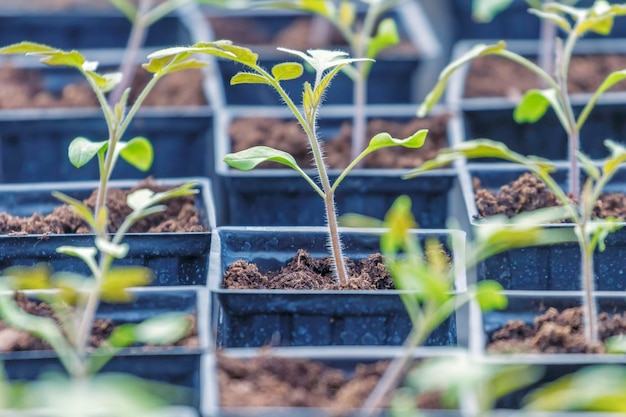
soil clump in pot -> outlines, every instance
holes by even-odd
[[[75,233],[79,234],[92,233],[92,231],[79,215],[69,205],[60,205],[48,214],[35,213],[29,217],[17,217],[5,212],[0,214],[0,234],[16,235],[37,234],[68,234]],[[189,232],[202,232],[206,230],[202,225],[199,212],[195,206],[195,195],[175,198],[161,203],[167,207],[163,212],[156,213],[138,221],[130,228],[129,233]],[[149,178],[129,190],[113,189],[108,190],[106,205],[109,211],[109,232],[116,232],[131,211],[126,202],[128,195],[137,190],[147,188],[155,192],[161,192],[174,187],[159,185]],[[93,210],[96,200],[96,190],[90,196],[82,202]]]
[[[24,331],[15,329],[11,327],[5,322],[0,320],[0,352],[8,352],[46,350],[52,349],[47,343],[35,336]],[[54,319],[58,326],[59,322],[52,308],[47,304],[39,301],[35,301],[28,298],[22,293],[16,293],[16,301],[19,307],[28,314]],[[96,348],[105,344],[114,329],[116,324],[111,319],[95,319],[89,341],[89,347]],[[177,342],[171,346],[182,346],[192,348],[199,346],[199,341],[197,335],[196,320],[196,316],[188,316],[192,323],[192,329],[189,335]],[[142,346],[142,349],[149,349],[151,346]]]
[[[610,337],[626,334],[626,317],[622,314],[609,315],[606,311],[598,315],[598,328],[600,341],[595,343],[588,343],[584,335],[582,306],[566,309],[561,312],[554,308],[550,308],[542,315],[535,318],[533,326],[528,324],[522,320],[512,320],[492,335],[490,343],[486,349],[491,352],[505,353],[607,353],[603,342]]]
[[[329,408],[338,411],[360,408],[374,388],[388,365],[388,361],[358,364],[353,375],[349,376],[344,371],[327,366],[322,362],[303,359],[283,358],[261,355],[251,359],[237,359],[218,354],[218,380],[220,387],[220,407],[308,407]],[[420,409],[442,409],[439,393],[428,393],[417,397],[416,401]]]
[[[66,85],[60,92],[54,93],[46,90],[44,80],[40,71],[31,69],[18,68],[11,66],[0,67],[0,109],[49,108],[62,108],[95,107],[99,105],[97,99],[89,85],[84,81]],[[155,86],[141,106],[202,106],[207,104],[203,94],[202,79],[202,73],[198,70],[188,70],[169,74],[162,78]],[[139,67],[131,89],[129,103],[133,103],[143,88],[149,81],[152,75]]]
[[[559,201],[543,182],[535,174],[523,173],[518,179],[503,186],[496,192],[483,188],[478,179],[474,177],[475,200],[478,212],[478,219],[500,214],[503,214],[510,218],[522,213],[542,208],[553,207],[560,205]],[[617,219],[626,219],[626,195],[622,193],[603,193],[595,204],[593,216],[597,218],[615,217]]]
[[[464,94],[465,98],[484,97],[510,97],[516,100],[522,96],[529,89],[540,88],[537,75],[519,64],[502,57],[488,56],[474,60],[471,65],[466,82]],[[623,70],[626,66],[626,56],[620,55],[573,55],[569,69],[568,82],[568,90],[569,94],[584,93],[593,93],[611,72]],[[620,82],[607,91],[626,91],[626,83]]]

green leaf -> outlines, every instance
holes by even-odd
[[[407,148],[421,148],[424,144],[428,134],[428,129],[421,129],[409,137],[402,139],[393,138],[389,133],[383,132],[376,135],[371,139],[365,151],[365,152],[370,153],[388,147],[397,147],[399,146]]]
[[[492,21],[495,16],[507,8],[512,4],[513,0],[472,0],[472,15],[473,19],[479,22],[486,23]]]
[[[534,123],[542,118],[551,104],[557,112],[561,110],[561,106],[557,98],[557,94],[554,89],[547,89],[543,90],[535,89],[531,89],[526,92],[514,110],[514,120],[518,123]]]
[[[610,337],[605,341],[605,345],[607,353],[614,354],[626,354],[626,336],[622,335],[617,335],[619,336],[614,336]]]
[[[220,43],[219,46],[222,50],[228,53],[221,57],[230,59],[245,65],[253,68],[258,65],[258,54],[254,53],[250,49],[240,46],[235,45],[225,42],[227,43]],[[209,48],[208,52],[215,54],[213,50]]]
[[[277,50],[298,56],[301,58],[315,69],[316,73],[321,74],[330,69],[361,61],[373,61],[368,58],[348,58],[348,53],[343,51],[336,50],[314,49],[307,50],[307,53],[291,49],[279,47]]]
[[[133,295],[126,290],[132,287],[146,286],[152,281],[153,275],[151,270],[145,267],[139,266],[128,266],[124,267],[111,268],[104,277],[100,286],[101,297],[104,301],[114,303],[124,303],[132,301]]]
[[[595,180],[600,180],[601,173],[599,169],[590,158],[580,151],[576,151],[576,155],[581,164],[582,167],[587,174],[587,175]]]
[[[153,148],[149,140],[144,137],[136,137],[127,142],[122,142],[118,143],[120,155],[124,160],[134,167],[144,172],[149,170],[152,165],[154,156]]]
[[[348,0],[342,0],[339,6],[339,9],[337,14],[338,20],[341,25],[345,27],[351,27],[355,21],[356,13],[356,5],[352,3]]]
[[[275,1],[257,1],[253,2],[252,7],[259,8],[267,8],[282,9],[302,11],[313,13],[328,17],[334,14],[334,4],[326,0],[303,0],[281,1]]]
[[[190,181],[180,186],[161,192],[155,193],[148,189],[142,189],[135,191],[127,196],[127,205],[136,212],[143,211],[149,207],[166,200],[174,198],[197,194],[199,190],[192,188],[197,185],[197,181]],[[160,207],[158,211],[163,210]]]
[[[301,170],[296,161],[291,155],[286,152],[265,146],[257,146],[235,153],[228,154],[224,157],[224,161],[231,167],[244,171],[248,171],[254,169],[261,163],[270,161],[282,164],[292,168],[297,171],[301,171]]]
[[[175,343],[185,337],[190,333],[192,324],[189,317],[183,313],[173,312],[169,312],[146,320],[136,326],[134,330],[135,336],[135,340],[142,343],[158,345],[167,345]]]
[[[391,46],[393,46],[399,43],[400,39],[396,24],[393,18],[386,18],[381,21],[379,25],[375,36],[372,38],[367,46],[367,52],[365,56],[368,58],[376,58],[380,51]]]
[[[119,72],[109,73],[101,75],[97,74],[94,72],[89,71],[84,74],[92,79],[93,79],[96,84],[102,92],[106,93],[112,90],[122,81],[123,75]]]
[[[581,36],[590,31],[601,35],[609,35],[612,29],[614,21],[614,17],[610,15],[603,15],[605,16],[592,17],[588,17],[583,23],[578,26],[576,31],[579,36]]]
[[[338,221],[339,226],[343,227],[364,228],[380,228],[385,226],[382,221],[378,219],[368,216],[358,214],[354,213],[349,213],[339,216]]]
[[[70,144],[68,150],[68,156],[70,161],[76,168],[80,168],[90,161],[95,156],[100,152],[104,152],[108,146],[108,141],[97,142],[93,142],[84,137],[76,137]]]
[[[129,248],[129,244],[116,244],[109,241],[99,236],[95,240],[95,245],[97,249],[104,253],[108,254],[115,258],[119,259],[123,259],[127,255]]]
[[[408,196],[404,195],[397,197],[386,214],[383,224],[388,231],[381,236],[381,250],[385,256],[395,255],[405,244],[409,236],[408,231],[416,227],[417,224],[411,210],[412,205],[411,200]]]
[[[40,60],[41,62],[51,66],[66,66],[81,69],[83,69],[83,64],[85,63],[85,59],[79,52],[75,51],[70,51],[68,52],[59,50],[52,53],[46,53],[44,57]]]
[[[479,57],[498,53],[504,50],[506,45],[502,40],[499,43],[491,45],[483,44],[476,45],[468,52],[451,63],[441,72],[437,83],[425,99],[418,109],[417,113],[418,117],[425,117],[431,109],[439,100],[446,88],[450,78],[455,71],[467,63]]]
[[[504,289],[500,283],[489,280],[477,282],[475,297],[482,311],[502,310],[508,306],[508,298],[502,293]]]
[[[251,73],[245,72],[239,72],[232,77],[230,81],[230,85],[245,84],[262,84],[271,85],[270,81],[263,76],[258,74]]]
[[[97,264],[95,258],[97,254],[97,249],[94,247],[87,247],[65,246],[61,246],[56,249],[57,254],[58,253],[64,254],[76,257],[82,260],[89,266],[91,271],[97,270]]]
[[[136,18],[137,10],[134,4],[129,0],[109,0],[110,3],[123,13],[130,22],[134,23]]]
[[[170,74],[176,72],[183,71],[181,70],[199,69],[204,68],[208,63],[193,59],[187,59],[180,62],[170,64],[166,66],[161,70],[161,74]]]
[[[572,30],[571,26],[567,19],[557,13],[553,12],[549,12],[531,8],[528,12],[537,16],[541,19],[548,20],[552,22],[557,26],[565,30],[568,34]]]
[[[155,194],[152,190],[148,189],[140,189],[135,191],[127,196],[127,204],[131,209],[136,210],[140,210],[145,208],[151,205],[152,201],[151,199]]]
[[[4,269],[2,273],[3,277],[7,280],[11,289],[16,290],[47,289],[52,288],[51,281],[52,270],[49,264],[39,263],[33,266],[15,266]]]
[[[55,198],[68,205],[79,214],[80,217],[87,222],[90,227],[95,230],[96,226],[94,216],[91,209],[85,205],[82,201],[78,200],[59,192],[53,190],[52,194]]]
[[[463,158],[473,159],[478,158],[496,158],[520,164],[536,171],[546,173],[553,172],[555,169],[554,165],[548,160],[542,158],[531,156],[526,157],[511,150],[502,143],[486,139],[479,139],[462,142],[451,148],[441,149],[436,158],[427,161],[419,167],[402,176],[406,179],[415,177],[426,171],[445,166],[458,159]]]
[[[277,81],[281,81],[295,79],[300,77],[303,73],[303,67],[301,64],[293,62],[286,62],[284,63],[280,63],[272,67],[271,71],[273,76]]]
[[[605,160],[603,168],[603,172],[605,176],[610,176],[614,174],[622,163],[626,162],[626,147],[620,144],[610,140],[605,140],[604,142],[605,146],[609,149],[611,156]]]
[[[0,48],[0,54],[6,55],[13,54],[30,54],[53,53],[59,50],[58,49],[42,44],[30,42],[25,41]]]

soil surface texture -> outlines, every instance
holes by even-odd
[[[35,234],[63,234],[74,233],[83,234],[93,232],[77,213],[69,205],[62,205],[55,208],[52,213],[44,214],[36,213],[29,217],[21,217],[13,216],[7,213],[0,213],[0,234],[18,235]],[[171,199],[162,203],[167,207],[165,211],[153,214],[140,220],[131,227],[129,232],[134,233],[185,232],[200,232],[205,230],[201,223],[200,216],[195,206],[195,195]],[[109,232],[116,232],[126,217],[131,211],[126,202],[127,196],[134,191],[147,188],[155,192],[160,192],[172,188],[159,185],[153,182],[150,178],[137,184],[134,188],[126,190],[114,189],[108,189],[107,204],[109,212]],[[93,210],[96,200],[96,190],[90,197],[82,202]]]
[[[85,80],[66,85],[60,93],[45,91],[44,80],[40,71],[32,69],[23,69],[10,66],[0,67],[0,109],[45,108],[92,107],[98,106],[97,98]],[[203,93],[202,80],[203,76],[201,70],[187,70],[166,75],[159,81],[142,104],[142,106],[201,106],[207,104]],[[143,88],[150,80],[151,74],[139,67],[131,90],[130,103],[134,101]]]
[[[439,149],[447,146],[447,122],[450,115],[440,115],[422,119],[414,119],[406,123],[377,119],[370,121],[367,126],[366,137],[368,141],[378,133],[387,132],[393,137],[400,138],[408,137],[421,129],[429,129],[429,135],[423,147],[416,149],[410,149],[399,147],[381,149],[365,157],[362,162],[363,168],[413,168],[420,165],[425,161],[435,157]],[[244,150],[254,146],[265,145],[291,153],[301,167],[313,168],[313,160],[308,140],[305,133],[296,121],[285,121],[278,119],[256,118],[241,118],[233,121],[229,130],[233,152]],[[326,163],[330,168],[341,169],[347,167],[351,161],[350,155],[352,127],[350,122],[346,121],[335,138],[323,142]],[[274,163],[264,163],[259,167],[272,168],[284,168],[284,166]]]
[[[479,219],[499,214],[503,214],[509,217],[513,217],[523,212],[527,212],[541,208],[552,207],[559,205],[558,200],[542,181],[533,174],[524,173],[516,180],[503,186],[496,192],[481,187],[479,179],[474,178],[475,199],[477,206]],[[626,195],[619,193],[606,193],[601,195],[599,200],[595,202],[594,217],[599,218],[615,217],[617,219],[626,219]]]
[[[489,97],[506,96],[515,99],[520,98],[527,90],[534,88],[539,88],[538,79],[535,74],[526,68],[505,58],[492,56],[487,56],[474,60],[471,65],[466,82],[464,96],[469,98],[474,97]],[[579,93],[593,93],[611,72],[622,70],[626,67],[626,56],[620,55],[576,55],[572,57],[568,79],[568,90],[570,94]],[[607,91],[626,91],[626,82],[620,82]]]
[[[280,289],[303,290],[335,290],[339,289],[370,290],[376,289],[383,290],[390,290],[395,289],[393,280],[384,265],[382,255],[376,253],[365,259],[355,262],[346,258],[346,265],[350,278],[348,284],[344,287],[337,283],[333,274],[333,266],[331,256],[320,259],[313,258],[309,253],[303,250],[299,250],[294,258],[278,271],[271,271],[267,273],[261,273],[255,264],[240,260],[230,265],[224,277],[222,287],[230,289]]]
[[[52,348],[45,342],[32,334],[12,328],[3,321],[0,321],[0,352],[34,351],[35,350],[48,350]],[[19,307],[24,311],[32,315],[54,319],[59,325],[59,322],[53,310],[49,305],[42,302],[29,299],[22,293],[17,293],[16,297],[16,301]],[[116,325],[109,319],[95,319],[89,341],[89,346],[93,348],[103,345],[111,334]],[[182,346],[192,348],[199,346],[199,341],[197,336],[196,321],[195,316],[188,316],[192,323],[192,329],[189,335],[172,346]],[[143,346],[144,349],[149,347]]]
[[[586,343],[583,325],[583,312],[582,307],[568,308],[559,313],[555,308],[550,308],[542,315],[535,318],[534,325],[528,325],[522,320],[511,320],[504,327],[493,334],[490,343],[487,348],[489,352],[504,353],[605,353],[605,348],[602,342],[612,336],[626,334],[626,319],[623,314],[610,315],[606,313],[600,313],[598,317],[598,323],[600,342],[594,343]]]
[[[347,48],[346,43],[339,31],[329,22],[324,19],[316,20],[309,17],[294,18],[293,23],[278,31],[273,30],[267,25],[262,24],[258,19],[245,17],[225,18],[213,17],[209,20],[217,39],[228,39],[239,45],[270,45],[303,51],[316,48],[329,49]],[[401,39],[399,43],[380,52],[379,57],[410,57],[418,54],[417,48],[405,39]],[[321,25],[313,28],[313,25]],[[285,53],[286,57],[290,55]]]
[[[261,355],[252,359],[237,359],[218,354],[218,380],[220,387],[220,406],[225,407],[321,407],[333,409],[338,411],[359,408],[374,388],[388,365],[386,361],[357,365],[353,376],[349,376],[342,370],[331,368],[320,362],[302,359],[289,359],[273,357],[269,355]],[[426,409],[441,409],[440,396],[436,393],[419,396],[416,401],[419,408]]]

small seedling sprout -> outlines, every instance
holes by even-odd
[[[507,45],[502,41],[493,45],[477,45],[465,55],[450,64],[442,72],[437,83],[417,112],[425,115],[441,96],[450,77],[458,68],[476,58],[488,55],[498,55],[518,63],[534,72],[546,81],[550,88],[544,89],[534,89],[527,91],[515,108],[514,118],[518,123],[535,122],[543,117],[549,107],[553,109],[568,136],[569,155],[568,189],[574,200],[570,199],[567,193],[551,175],[556,169],[551,162],[541,158],[521,155],[510,150],[504,144],[484,139],[464,142],[450,149],[443,149],[438,156],[405,176],[409,178],[431,169],[443,166],[458,158],[497,158],[523,165],[544,182],[567,211],[564,218],[574,223],[574,229],[581,253],[581,278],[584,294],[583,307],[586,339],[590,342],[598,341],[597,320],[597,310],[593,296],[594,284],[593,254],[596,249],[603,250],[606,236],[620,227],[614,218],[594,219],[594,206],[607,184],[617,171],[620,164],[626,161],[626,147],[611,141],[604,141],[610,153],[600,169],[580,151],[579,132],[601,95],[618,82],[626,79],[626,69],[609,74],[591,97],[576,119],[567,90],[567,78],[570,61],[576,41],[585,34],[591,32],[607,35],[611,31],[615,17],[626,14],[626,5],[611,5],[603,0],[597,0],[589,9],[576,8],[555,3],[545,4],[542,10],[530,10],[541,18],[551,20],[567,33],[566,42],[558,47],[559,64],[554,78],[526,58],[505,49]],[[588,178],[581,190],[579,165],[583,168]]]
[[[357,0],[341,0],[338,6],[331,0],[310,0],[276,1],[271,0],[254,2],[255,7],[267,7],[288,9],[311,13],[330,22],[340,33],[347,43],[350,56],[358,59],[343,66],[342,71],[354,82],[353,99],[354,107],[351,152],[351,160],[357,159],[359,155],[365,148],[366,127],[367,81],[373,62],[381,51],[399,43],[400,39],[396,23],[392,17],[381,19],[387,12],[404,0],[385,0],[367,1],[367,10],[362,21],[357,18]]]
[[[114,234],[109,234],[109,218],[106,203],[106,195],[111,174],[119,157],[140,170],[147,171],[153,162],[153,148],[145,137],[136,137],[126,141],[122,140],[130,124],[147,95],[159,80],[167,74],[204,65],[184,54],[172,58],[154,59],[142,66],[154,75],[131,106],[128,102],[130,89],[126,89],[117,103],[110,105],[105,97],[120,81],[120,73],[106,74],[97,72],[98,63],[88,60],[77,51],[66,51],[28,41],[0,48],[1,55],[22,54],[37,56],[45,65],[75,68],[84,76],[97,98],[102,110],[108,131],[108,140],[96,142],[84,137],[75,138],[69,145],[68,154],[70,162],[78,169],[96,157],[98,162],[100,178],[95,207],[93,211],[82,202],[59,192],[53,192],[54,196],[74,209],[94,233],[94,246],[59,246],[57,252],[77,257],[85,263],[93,279],[89,280],[79,275],[66,272],[54,273],[46,266],[8,268],[4,272],[11,289],[57,290],[38,294],[55,310],[60,326],[52,319],[29,315],[18,308],[11,296],[6,293],[0,296],[0,315],[9,325],[36,335],[48,342],[56,352],[68,373],[75,378],[83,378],[97,373],[120,349],[138,342],[157,344],[169,344],[183,337],[190,328],[189,320],[181,314],[173,313],[153,318],[136,325],[128,324],[117,327],[104,345],[89,355],[89,338],[100,300],[112,302],[129,302],[132,298],[131,287],[148,285],[152,278],[152,271],[142,266],[114,267],[113,261],[126,257],[130,246],[122,241],[133,224],[144,217],[165,210],[163,202],[169,199],[197,193],[194,181],[163,192],[140,189],[130,194],[126,199],[131,211]]]

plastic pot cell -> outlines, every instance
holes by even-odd
[[[566,160],[568,153],[567,135],[552,109],[548,109],[544,117],[536,123],[516,123],[513,118],[513,112],[519,98],[518,94],[511,97],[464,97],[471,65],[466,65],[452,76],[446,96],[447,106],[459,109],[461,125],[451,137],[452,144],[476,138],[488,138],[502,142],[513,150],[525,155],[535,155],[554,160]],[[590,114],[580,133],[581,150],[594,159],[604,158],[609,154],[602,142],[607,138],[617,141],[621,141],[626,130],[623,103],[626,99],[626,93],[622,91],[605,93]],[[577,43],[573,55],[600,55],[623,54],[625,50],[621,43],[612,39],[583,39]],[[536,58],[539,45],[537,41],[520,40],[507,42],[507,49],[530,58]],[[591,93],[576,93],[571,95],[574,112],[578,115],[591,97]],[[480,41],[461,41],[455,47],[452,60],[463,54]],[[515,80],[510,87],[515,88]]]
[[[224,156],[231,151],[232,142],[228,132],[233,119],[253,115],[246,109],[233,109],[228,112],[221,112],[217,122],[215,158],[217,181],[221,189],[217,193],[222,204],[226,204],[222,211],[226,215],[219,224],[238,225],[277,226],[293,225],[306,226],[323,225],[325,221],[323,200],[299,174],[288,168],[256,169],[252,171],[244,172],[229,168],[223,160]],[[351,171],[337,189],[334,197],[339,215],[354,213],[382,219],[397,197],[404,194],[412,199],[413,213],[420,228],[444,228],[448,215],[449,196],[456,180],[455,169],[449,168],[435,171],[408,181],[401,178],[407,169],[358,168]],[[339,131],[342,123],[351,121],[350,107],[342,106],[323,113],[318,124],[319,135],[323,139],[333,138]],[[386,107],[368,107],[368,120],[376,118],[404,123],[414,117],[415,108],[411,106]],[[255,110],[254,117],[273,118],[292,120],[285,109],[267,107]],[[328,171],[332,182],[340,175],[341,170],[333,169]],[[309,170],[309,175],[316,179],[316,174]]]
[[[148,380],[176,385],[169,390],[177,393],[176,401],[181,404],[199,408],[201,400],[201,357],[208,344],[208,338],[206,320],[208,303],[206,289],[202,287],[175,288],[139,288],[131,290],[136,299],[129,304],[116,304],[100,303],[96,318],[111,319],[116,326],[125,323],[137,323],[158,315],[175,311],[197,316],[198,347],[173,346],[148,348],[139,346],[124,349],[104,366],[102,372],[121,372],[131,374]],[[48,350],[2,353],[1,356],[8,380],[32,381],[43,373],[50,370],[63,371],[54,351]]]
[[[582,306],[582,291],[509,291],[505,293],[509,301],[506,309],[483,312],[473,300],[470,304],[470,349],[476,356],[481,356],[484,363],[491,365],[523,365],[542,368],[544,372],[539,381],[532,385],[519,390],[500,399],[497,408],[517,409],[521,407],[523,398],[527,393],[541,385],[555,380],[589,366],[600,365],[626,366],[624,355],[612,354],[594,354],[502,353],[486,352],[486,347],[495,331],[501,328],[510,320],[521,320],[531,325],[536,317],[542,315],[548,309],[553,307],[560,311],[568,308]],[[593,295],[599,312],[607,312],[610,316],[623,313],[626,306],[623,292],[598,292]]]
[[[569,243],[563,243],[510,250],[489,258],[476,266],[477,280],[490,279],[500,282],[507,290],[581,290],[580,269],[580,250],[576,241]],[[481,221],[476,219],[478,214],[472,180],[478,179],[484,188],[496,191],[502,186],[518,178],[525,170],[519,166],[502,163],[498,164],[469,164],[467,170],[460,168],[461,188],[468,211],[469,221],[473,229],[482,228]],[[595,288],[604,291],[622,291],[626,286],[626,265],[624,258],[626,247],[626,229],[621,229],[607,236],[605,251],[594,253]],[[607,192],[623,192],[626,179],[626,171],[620,170],[604,190]],[[560,164],[555,176],[561,185],[565,184],[567,171],[564,164]],[[572,228],[571,224],[555,224],[545,226],[551,228]]]
[[[45,44],[62,49],[126,48],[132,26],[131,22],[120,12],[115,9],[105,7],[68,9],[54,10],[37,9],[23,10],[2,4],[0,8],[0,45],[4,46],[26,40]],[[170,46],[190,43],[191,39],[189,29],[177,15],[171,14],[161,19],[149,28],[144,45],[148,47]]]
[[[28,182],[94,180],[99,178],[98,165],[95,160],[78,169],[71,164],[67,155],[69,143],[75,138],[81,136],[95,141],[108,139],[108,130],[102,112],[98,107],[75,107],[41,108],[5,108],[0,111],[0,182]],[[147,175],[158,177],[211,176],[213,172],[210,143],[213,137],[213,112],[209,104],[176,106],[172,105],[142,106],[122,140],[129,140],[134,137],[141,136],[148,138],[154,147],[154,162],[147,172],[140,171],[121,160],[111,176],[118,179],[143,178]],[[48,67],[29,57],[13,56],[10,62],[15,67],[39,77],[44,90],[54,96],[59,96],[72,84],[85,86],[84,77],[74,68]],[[99,61],[101,71],[117,71],[121,54],[115,50],[103,50],[85,54],[87,58]],[[202,93],[205,103],[211,103],[211,89],[203,84]],[[183,73],[169,75],[161,79],[150,95],[158,94],[158,86],[168,82],[168,77],[181,76]],[[148,51],[142,51],[139,56],[145,59]],[[26,97],[16,97],[17,102],[25,101]],[[166,104],[166,99],[161,96],[158,101]]]
[[[426,17],[418,4],[413,2],[403,2],[395,8],[389,11],[385,17],[391,17],[395,19],[403,46],[383,51],[377,58],[368,78],[368,93],[367,102],[371,104],[407,103],[416,102],[417,80],[421,66],[436,57],[440,51],[440,46]],[[294,38],[301,35],[285,35],[286,31],[311,20],[311,15],[285,11],[250,10],[231,13],[211,8],[206,9],[208,27],[196,29],[196,42],[219,39],[229,39],[238,44],[247,46],[259,55],[259,63],[266,68],[296,58],[292,55],[276,50],[277,46],[300,50],[312,49],[306,40],[302,43],[294,44]],[[233,87],[229,86],[231,77],[243,69],[240,65],[220,59],[217,63],[224,87],[225,102],[230,105],[282,105],[279,95],[266,85],[240,85]],[[335,78],[325,97],[326,104],[352,104],[353,82],[347,75],[341,74]],[[303,81],[314,82],[314,73],[306,70],[304,75],[298,79],[281,83],[294,100],[300,102]],[[326,47],[334,50],[347,47],[340,44]],[[246,32],[232,30],[237,27],[246,27]]]
[[[221,388],[217,378],[217,364],[220,356],[234,360],[246,361],[262,355],[285,363],[284,367],[289,368],[287,362],[297,360],[311,360],[322,364],[327,368],[342,372],[348,378],[352,378],[358,367],[370,365],[382,361],[389,361],[403,354],[402,348],[388,348],[383,350],[379,348],[355,347],[348,349],[337,347],[317,347],[313,348],[274,348],[270,350],[248,349],[226,349],[219,351],[219,356],[213,355],[209,356],[204,369],[207,381],[205,385],[203,408],[204,415],[217,415],[227,417],[259,416],[268,417],[273,416],[286,417],[296,415],[310,417],[327,417],[339,415],[353,416],[358,414],[359,410],[354,408],[342,409],[336,406],[331,408],[313,407],[278,407],[226,406],[220,402],[220,396]],[[449,348],[422,348],[414,351],[412,356],[417,361],[459,356],[459,351]],[[460,409],[438,410],[428,410],[419,410],[428,417],[456,417],[461,415]],[[387,415],[387,410],[374,414],[378,416]],[[460,399],[460,407],[464,406],[464,400]],[[301,371],[300,368],[292,367]]]
[[[130,246],[128,254],[123,260],[119,260],[114,264],[125,265],[140,265],[148,267],[154,271],[153,285],[202,285],[206,284],[211,232],[215,225],[215,217],[213,200],[210,182],[205,179],[195,179],[199,181],[198,187],[199,192],[196,196],[196,207],[199,213],[201,222],[206,231],[202,232],[174,233],[128,233],[123,241]],[[55,249],[62,245],[81,246],[93,246],[94,234],[56,234],[44,235],[0,235],[0,250],[3,255],[0,261],[0,269],[18,265],[27,266],[42,262],[50,264],[53,269],[79,273],[88,275],[88,270],[82,262],[73,257],[57,253]],[[35,213],[46,214],[62,204],[51,195],[52,191],[59,191],[80,200],[88,197],[97,186],[96,182],[76,182],[74,183],[59,183],[0,185],[0,212],[6,212],[14,216],[27,217]],[[112,181],[110,185],[114,188],[129,188],[136,185],[136,181]],[[181,178],[174,180],[162,180],[158,184],[169,185],[179,185],[190,179]]]
[[[213,303],[212,324],[218,347],[255,347],[271,344],[286,346],[361,345],[401,345],[410,332],[411,323],[397,290],[349,291],[273,290],[234,290],[222,288],[222,278],[228,266],[240,259],[256,264],[261,272],[277,270],[296,254],[298,249],[305,249],[315,258],[328,256],[326,229],[321,227],[287,228],[263,228],[219,227],[212,248],[209,284]],[[345,257],[357,260],[379,252],[380,229],[347,229],[341,232]],[[463,291],[465,284],[464,270],[458,260],[462,259],[463,233],[458,231],[417,231],[421,240],[427,236],[436,237],[446,244],[451,254],[455,276],[455,291]],[[463,327],[454,314],[435,330],[425,344],[431,346],[449,346],[457,344],[457,327]]]

